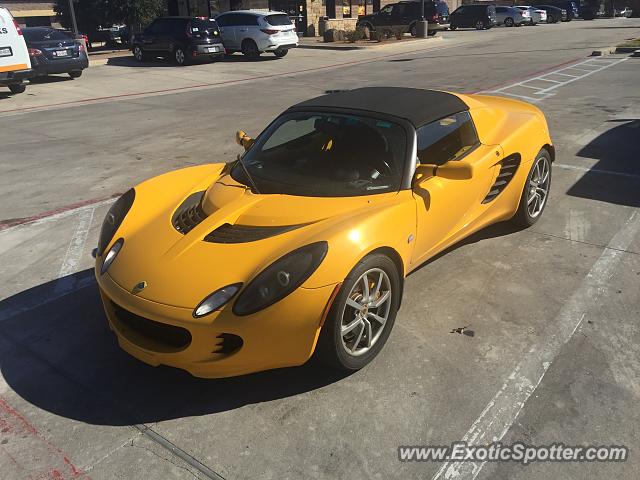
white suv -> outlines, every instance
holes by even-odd
[[[29,54],[23,35],[22,31],[9,11],[5,8],[0,6],[0,85],[6,86],[10,89],[11,93],[16,94],[24,92],[26,87],[23,80],[33,76]]]
[[[257,58],[262,52],[271,52],[280,58],[285,56],[290,48],[295,48],[298,44],[298,37],[294,26],[286,13],[270,11],[266,12],[247,10],[224,12],[215,18],[220,28],[221,36],[227,53],[240,52],[251,58]]]

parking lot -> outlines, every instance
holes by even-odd
[[[640,19],[617,19],[519,28],[446,32],[441,41],[416,41],[351,51],[296,49],[283,59],[267,58],[251,62],[237,55],[218,63],[179,68],[157,61],[140,65],[125,56],[92,65],[79,80],[40,80],[19,96],[0,95],[0,272],[0,477],[9,479],[38,478],[362,479],[417,478],[543,479],[638,478],[640,371],[640,146],[640,58],[625,55],[587,56],[592,52],[640,35]],[[388,344],[372,364],[348,377],[312,364],[223,380],[203,380],[167,367],[148,367],[121,351],[106,323],[91,267],[101,221],[114,197],[144,179],[183,166],[236,159],[235,130],[258,134],[276,114],[293,104],[331,90],[371,85],[408,86],[466,92],[489,92],[532,99],[546,114],[557,151],[550,202],[544,216],[534,227],[519,232],[501,223],[478,233],[424,265],[407,278],[402,306]],[[402,445],[445,445],[462,440],[478,445],[492,443],[627,445],[631,457],[624,463],[471,463],[399,462],[397,448]],[[535,82],[557,71],[567,77],[550,88]],[[454,333],[460,326],[473,334]]]

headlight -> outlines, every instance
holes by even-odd
[[[233,309],[234,314],[241,316],[252,314],[273,304],[285,297],[307,280],[319,266],[325,257],[328,250],[328,243],[323,241],[307,245],[293,251],[277,260],[260,273],[243,291],[235,303]]]
[[[110,208],[103,222],[101,229],[98,245],[98,255],[101,256],[109,243],[112,239],[131,207],[135,198],[135,189],[130,189],[121,196]]]
[[[121,249],[124,243],[124,238],[119,238],[113,245],[107,253],[104,258],[101,269],[101,275],[105,273],[113,262]]]
[[[193,311],[193,317],[198,318],[204,316],[218,309],[224,305],[239,291],[243,284],[241,283],[236,283],[224,287],[214,292],[205,298]]]

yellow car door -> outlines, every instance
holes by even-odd
[[[481,220],[480,216],[489,206],[482,204],[497,174],[497,165],[503,157],[501,146],[482,145],[479,141],[469,112],[465,111],[436,121],[417,129],[418,145],[417,151],[419,164],[416,169],[413,186],[413,194],[416,205],[416,238],[411,263],[414,267],[461,238],[476,227]]]

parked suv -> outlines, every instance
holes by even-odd
[[[131,48],[134,56],[139,62],[153,56],[161,56],[173,58],[178,65],[185,65],[199,59],[216,59],[222,57],[225,53],[218,25],[214,19],[203,17],[163,17],[155,20],[140,34],[134,36]]]
[[[257,58],[262,52],[272,52],[276,57],[281,58],[287,54],[289,49],[297,47],[298,43],[298,37],[294,26],[286,13],[271,11],[266,12],[248,10],[242,11],[238,10],[223,13],[216,17],[221,31],[223,42],[228,53],[239,52],[250,58]]]
[[[495,25],[497,20],[495,7],[493,5],[481,4],[468,4],[458,7],[450,16],[450,29],[454,30],[460,27],[467,27],[472,28],[474,27],[478,30],[488,29]]]
[[[416,35],[416,22],[421,19],[421,3],[416,1],[404,1],[387,5],[375,13],[367,15],[363,15],[358,18],[357,26],[369,29],[373,31],[380,28],[384,28],[403,27],[414,36]],[[438,30],[443,30],[448,22],[449,12],[446,3],[429,0],[425,0],[425,7],[424,16],[428,23],[428,35],[432,36],[436,34]]]

